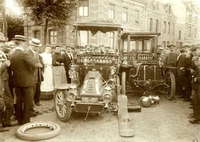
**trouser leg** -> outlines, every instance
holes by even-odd
[[[39,82],[37,83],[36,84],[35,88],[34,101],[35,103],[39,103],[40,101],[40,96],[41,92],[40,87],[41,83]]]
[[[23,104],[23,100],[24,96],[21,88],[16,87],[15,89],[16,99],[16,108],[15,112],[16,110],[15,114],[16,112],[16,117],[18,121],[18,124],[21,125],[22,124],[23,114],[23,108],[22,110]]]
[[[30,122],[31,113],[31,109],[33,106],[33,102],[32,104],[33,100],[33,94],[34,90],[33,92],[33,87],[28,87],[23,89],[24,97],[24,110],[23,117],[23,121],[22,123],[24,124]]]

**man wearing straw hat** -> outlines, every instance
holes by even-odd
[[[29,41],[29,46],[27,50],[25,51],[33,60],[35,62],[41,65],[34,69],[34,80],[35,84],[33,89],[34,89],[33,103],[33,107],[35,103],[38,106],[42,105],[40,103],[40,98],[41,90],[40,92],[41,81],[43,80],[42,71],[41,73],[43,65],[41,64],[42,60],[38,53],[39,49],[42,45],[39,39],[33,38],[30,40]],[[37,114],[38,113],[34,110],[34,106],[32,109],[32,116],[36,116]]]

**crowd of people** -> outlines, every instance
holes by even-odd
[[[45,51],[41,52],[42,45],[40,39],[33,38],[28,41],[26,37],[22,35],[16,35],[12,40],[13,46],[6,44],[6,40],[0,40],[0,80],[1,78],[0,85],[0,132],[8,131],[10,129],[6,128],[10,126],[22,125],[30,122],[31,117],[37,116],[38,112],[35,110],[35,106],[39,106],[43,104],[40,103],[41,92],[51,92],[54,90],[55,82],[53,73],[60,69],[56,67],[61,67],[64,75],[59,77],[61,78],[65,77],[67,82],[70,83],[70,79],[68,74],[71,61],[73,57],[73,52],[72,48],[68,46],[64,48],[58,45],[54,46],[50,45],[44,45]]]
[[[199,73],[200,67],[200,46],[194,45],[192,46],[186,45],[180,48],[176,48],[176,46],[174,45],[170,45],[165,49],[160,46],[158,47],[159,51],[159,65],[163,68],[166,73],[169,68],[174,68],[174,70],[172,69],[173,72],[175,76],[176,84],[176,94],[179,98],[183,98],[186,102],[190,101],[191,103],[191,107],[189,108],[193,108],[193,113],[191,113],[188,117],[190,118],[189,122],[193,124],[200,124],[200,71]]]
[[[58,78],[55,79],[56,74],[61,74],[60,79],[64,79],[67,83],[71,82],[69,75],[70,66],[72,59],[74,56],[72,48],[68,46],[64,47],[57,45],[53,46],[48,44],[44,46],[45,51],[40,53],[42,45],[39,39],[33,38],[28,41],[26,37],[22,35],[14,35],[16,36],[12,40],[15,46],[9,46],[5,44],[6,40],[0,40],[0,104],[0,132],[7,131],[8,126],[22,125],[30,122],[30,118],[37,115],[38,112],[35,110],[35,106],[41,106],[40,99],[41,92],[52,92]],[[164,69],[165,73],[169,67],[174,67],[175,69],[174,73],[176,78],[176,93],[180,98],[184,98],[184,101],[191,101],[193,112],[188,116],[192,119],[188,120],[193,124],[200,124],[200,51],[200,47],[196,46],[184,46],[178,49],[175,45],[169,45],[168,48],[162,48],[162,46],[158,46],[159,65]],[[62,70],[58,69],[62,66]]]

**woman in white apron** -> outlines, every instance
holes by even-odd
[[[44,74],[43,72],[44,81],[41,82],[41,92],[52,92],[54,90],[53,79],[52,61],[52,53],[51,55],[52,50],[50,45],[46,45],[45,48],[45,52],[41,54],[39,55],[41,55],[44,66]]]

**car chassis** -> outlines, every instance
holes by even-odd
[[[157,47],[158,37],[161,33],[149,32],[123,32],[121,38],[121,50],[120,48],[123,58],[122,63],[120,68],[120,72],[122,75],[122,77],[126,79],[125,83],[122,86],[122,92],[125,92],[127,87],[126,85],[130,85],[134,91],[143,91],[143,95],[145,95],[147,91],[157,91],[164,92],[165,97],[169,100],[171,100],[174,98],[176,85],[175,82],[174,70],[176,70],[176,67],[169,67],[163,68],[163,66],[160,66],[158,62],[159,56]]]
[[[55,99],[55,106],[57,115],[60,120],[65,121],[69,121],[73,107],[76,112],[86,113],[86,120],[89,113],[93,113],[100,114],[106,109],[116,110],[117,101],[117,96],[120,92],[119,93],[120,84],[118,74],[117,76],[119,66],[118,61],[118,52],[115,52],[116,50],[109,49],[107,50],[104,48],[94,46],[90,46],[89,48],[84,47],[75,49],[76,55],[75,59],[73,60],[69,71],[69,75],[71,79],[71,83],[67,84],[59,84],[54,88],[56,88]],[[116,24],[91,23],[90,23],[74,23],[76,38],[78,41],[78,35],[80,30],[86,30],[98,32],[102,30],[111,31],[120,31],[121,29],[120,25]]]

